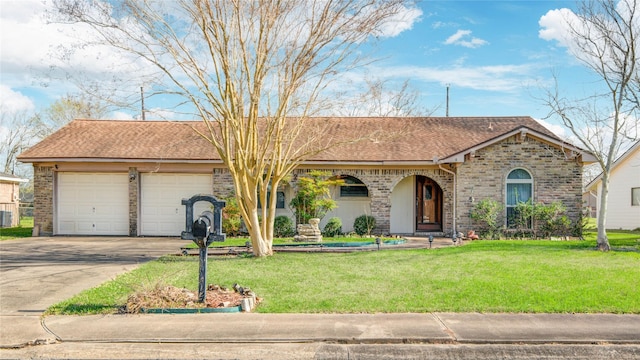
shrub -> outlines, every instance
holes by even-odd
[[[226,205],[222,212],[222,225],[223,231],[226,235],[231,236],[236,236],[240,235],[242,226],[242,220],[239,207],[236,199],[234,195],[224,198]]]
[[[483,199],[475,205],[471,212],[471,218],[475,221],[481,223],[481,227],[478,231],[481,237],[486,238],[495,239],[500,238],[501,234],[503,206],[495,200],[489,199]]]
[[[354,230],[357,234],[361,236],[366,235],[370,235],[372,230],[376,227],[376,221],[374,217],[369,215],[362,215],[355,219],[354,226]]]
[[[574,233],[573,225],[566,215],[566,207],[561,202],[557,201],[550,204],[543,204],[541,203],[537,204],[535,214],[536,220],[538,220],[540,224],[540,229],[543,237],[558,236],[565,236]]]
[[[535,233],[532,224],[538,208],[538,204],[534,205],[531,200],[524,202],[518,202],[514,208],[512,213],[509,219],[510,229],[516,231],[511,231],[515,236],[525,238],[535,236]]]
[[[329,237],[333,237],[341,234],[342,232],[342,223],[340,218],[336,217],[332,217],[325,226],[323,230],[323,236]]]
[[[294,235],[294,230],[293,221],[287,216],[282,215],[275,217],[274,222],[274,236],[280,238],[286,237],[290,237]]]

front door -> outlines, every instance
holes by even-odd
[[[431,179],[423,176],[416,176],[416,231],[442,231],[442,191],[438,184]]]

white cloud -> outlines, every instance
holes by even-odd
[[[564,8],[562,9],[557,9],[549,11],[539,19],[539,24],[541,28],[539,31],[539,37],[544,40],[551,41],[557,41],[560,46],[566,47],[570,47],[571,43],[570,28],[570,22],[577,17],[570,9]]]
[[[470,30],[458,30],[455,34],[451,35],[444,43],[448,45],[450,44],[454,44],[459,41],[462,37],[469,35],[472,33]]]
[[[486,91],[508,92],[519,91],[525,86],[536,81],[535,77],[533,73],[536,68],[535,65],[525,64],[523,65],[505,65],[483,66],[453,66],[448,68],[440,67],[405,67],[385,68],[384,71],[379,70],[375,73],[384,73],[389,76],[394,76],[400,78],[411,78],[417,80],[428,82],[438,82],[441,84],[450,84],[455,87]]]
[[[423,13],[421,9],[416,7],[409,8],[403,7],[403,10],[387,21],[383,25],[379,30],[381,34],[379,35],[382,37],[394,37],[407,30],[411,29],[416,22],[419,22],[421,17]]]
[[[128,84],[120,82],[119,89],[132,94],[142,81],[137,80],[149,74],[149,67],[139,58],[117,52],[113,47],[85,45],[93,40],[93,32],[88,25],[49,23],[46,18],[46,11],[52,8],[51,0],[28,0],[10,1],[1,0],[3,5],[0,15],[0,67],[2,71],[1,84],[10,88],[36,88],[41,97],[47,96],[48,100],[66,93],[77,92],[77,84],[87,85],[89,81],[101,82],[105,88],[112,82],[122,79],[129,80]],[[69,82],[73,78],[77,82]]]
[[[566,140],[568,140],[569,136],[567,134],[567,130],[564,126],[555,124],[552,123],[542,119],[535,119],[536,121],[560,138]]]
[[[3,112],[14,113],[22,111],[32,111],[35,107],[31,99],[19,92],[13,90],[4,84],[0,84],[0,98],[2,99],[2,103],[0,107]]]
[[[471,36],[472,31],[468,30],[458,30],[457,32],[445,40],[444,44],[449,45],[457,45],[469,48],[477,48],[484,45],[488,44],[488,42],[482,39]]]
[[[114,120],[133,120],[134,118],[130,114],[120,111],[114,111],[112,114],[111,119]]]

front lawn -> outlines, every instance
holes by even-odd
[[[30,237],[32,236],[33,222],[33,217],[24,217],[20,219],[20,223],[18,227],[8,228],[0,228],[0,241],[18,238]]]
[[[278,253],[270,258],[224,257],[210,257],[208,264],[208,282],[230,287],[235,283],[249,287],[264,299],[255,311],[269,313],[467,312],[640,313],[640,233],[629,232],[610,237],[613,248],[621,250],[604,253],[595,251],[595,239],[587,233],[587,241],[475,241],[461,247],[430,250],[374,251],[347,253]],[[99,287],[85,291],[76,296],[49,309],[49,314],[111,313],[124,303],[128,295],[145,287],[171,285],[196,290],[198,285],[198,257],[166,257],[146,264]]]

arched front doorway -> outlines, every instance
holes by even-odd
[[[415,192],[416,198],[416,232],[429,231],[442,231],[443,196],[442,190],[438,184],[430,178],[423,176],[416,176],[416,188]]]

